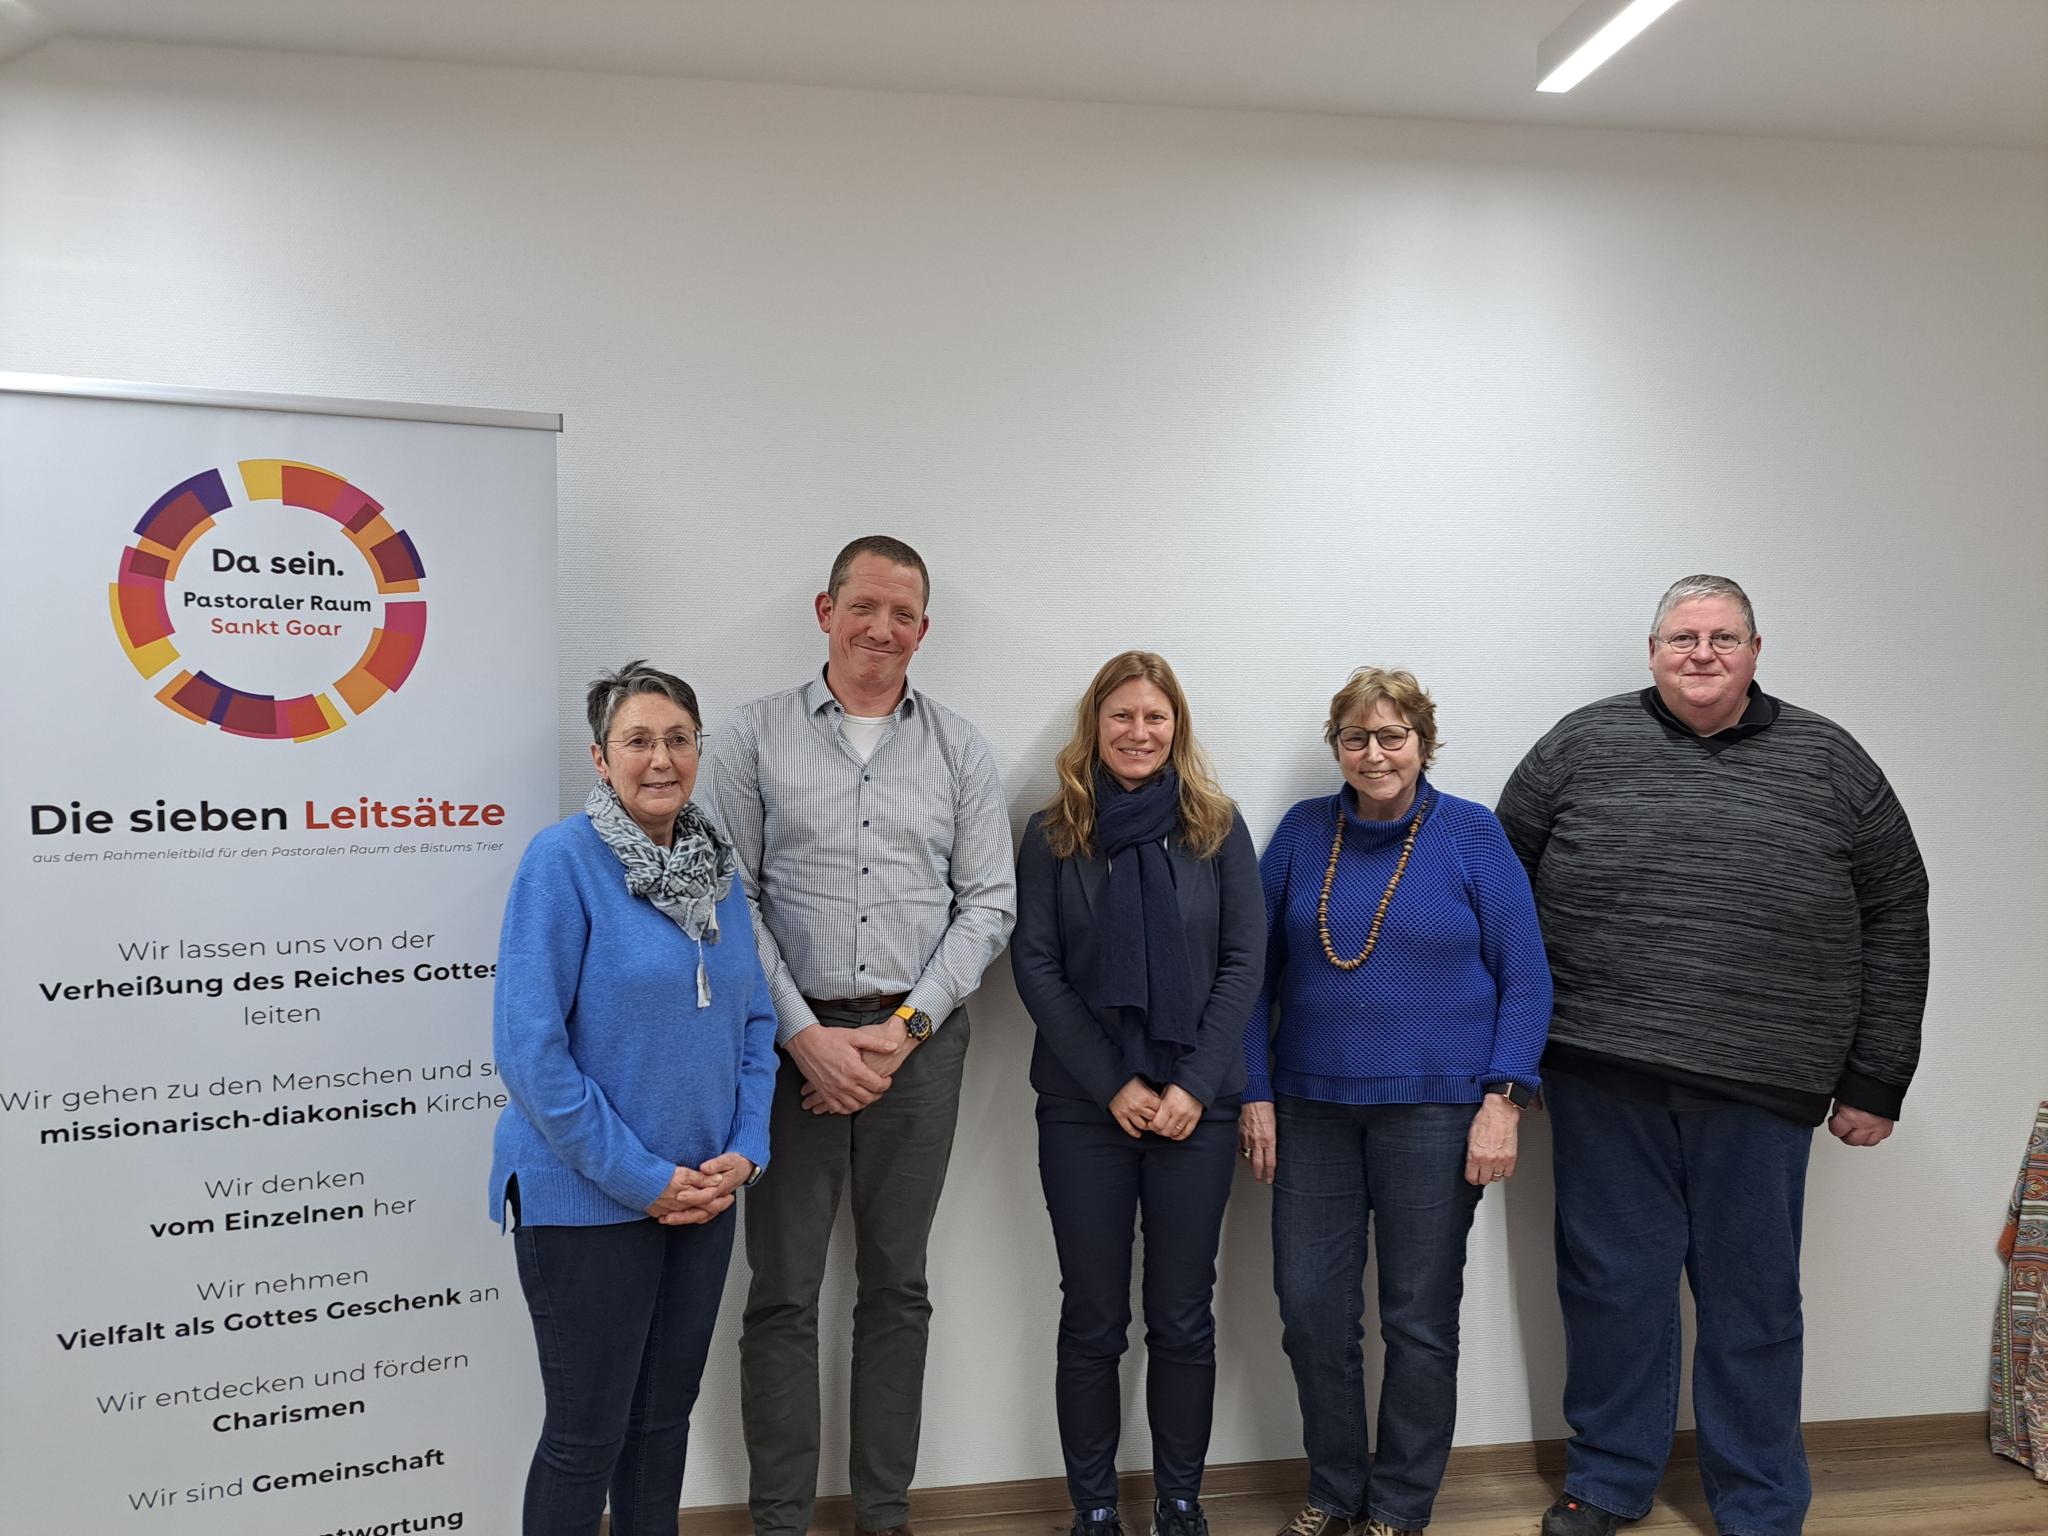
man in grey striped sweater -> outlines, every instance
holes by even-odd
[[[1822,1122],[1848,1146],[1871,1147],[1890,1135],[1917,1060],[1928,971],[1927,877],[1907,818],[1880,769],[1840,725],[1763,693],[1753,681],[1761,645],[1748,597],[1728,578],[1695,575],[1679,581],[1660,600],[1648,642],[1653,687],[1599,701],[1564,717],[1522,760],[1503,793],[1498,813],[1533,882],[1555,984],[1555,1007],[1543,1066],[1555,1148],[1558,1286],[1567,1339],[1566,1416],[1572,1429],[1564,1494],[1543,1517],[1543,1536],[1605,1536],[1649,1511],[1672,1444],[1680,1373],[1679,1273],[1688,1275],[1697,1305],[1693,1392],[1702,1482],[1723,1536],[1797,1536],[1811,1496],[1800,1425],[1802,1326],[1798,1267],[1804,1185],[1813,1127]]]

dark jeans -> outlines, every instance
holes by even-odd
[[[1210,1431],[1214,1390],[1214,1324],[1211,1309],[1217,1249],[1236,1159],[1237,1127],[1229,1120],[1201,1120],[1185,1141],[1128,1136],[1104,1113],[1091,1120],[1048,1119],[1041,1104],[1038,1163],[1061,1268],[1062,1304],[1057,1347],[1056,1407],[1070,1494],[1076,1510],[1118,1503],[1116,1459],[1122,1408],[1118,1368],[1128,1338],[1134,1222],[1142,1212],[1148,1413],[1158,1497],[1196,1500],[1199,1494]]]
[[[1649,1511],[1672,1445],[1681,1372],[1678,1281],[1683,1270],[1696,1298],[1693,1390],[1700,1471],[1711,1511],[1723,1536],[1798,1536],[1812,1493],[1799,1423],[1804,1339],[1798,1271],[1804,1191],[1813,1130],[1751,1106],[1672,1111],[1623,1099],[1563,1073],[1546,1079],[1554,1146],[1558,1286],[1567,1346],[1568,1493],[1630,1519]]]
[[[610,1494],[612,1536],[674,1536],[690,1420],[708,1350],[733,1244],[735,1217],[731,1210],[706,1225],[666,1227],[650,1220],[595,1226],[522,1226],[513,1234],[519,1277],[532,1316],[546,1403],[543,1431],[527,1476],[522,1527],[526,1536],[596,1536]]]
[[[1449,1454],[1455,1421],[1460,1308],[1467,1237],[1481,1190],[1463,1179],[1467,1135],[1476,1104],[1341,1105],[1280,1096],[1276,1102],[1277,1164],[1273,1209],[1275,1271],[1283,1338],[1299,1394],[1311,1505],[1344,1519],[1376,1518],[1400,1528],[1426,1526]],[[1376,1436],[1368,1445],[1362,1345],[1362,1285],[1370,1225],[1377,1219],[1378,1311],[1385,1358]]]
[[[813,1115],[801,1106],[801,1075],[785,1054],[780,1063],[771,1116],[772,1168],[746,1200],[746,1245],[752,1273],[741,1344],[743,1426],[750,1463],[750,1509],[757,1536],[795,1536],[808,1528],[816,1493],[820,1438],[818,1304],[830,1236],[843,1193],[850,1193],[855,1227],[856,1302],[853,1317],[849,1473],[857,1526],[877,1531],[905,1523],[918,1446],[929,1318],[925,1252],[952,1145],[970,1026],[962,1008],[910,1055],[881,1099],[850,1115]],[[889,1014],[834,1012],[820,1015],[819,1028],[879,1023]]]

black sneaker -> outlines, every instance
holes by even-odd
[[[1126,1531],[1114,1506],[1077,1511],[1070,1529],[1070,1536],[1128,1536]]]
[[[1563,1495],[1558,1498],[1542,1517],[1541,1536],[1615,1536],[1621,1519],[1611,1512],[1569,1495]]]
[[[1210,1536],[1205,1515],[1198,1502],[1166,1499],[1155,1502],[1153,1519],[1150,1529],[1150,1536]]]

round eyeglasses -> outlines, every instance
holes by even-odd
[[[702,737],[682,730],[676,730],[659,737],[637,733],[621,738],[613,738],[608,742],[614,751],[627,758],[644,758],[652,756],[657,746],[664,747],[671,758],[682,758],[694,755],[699,751]]]
[[[1680,631],[1669,636],[1659,637],[1659,643],[1675,653],[1689,654],[1702,643],[1707,644],[1715,654],[1727,655],[1749,643],[1748,638],[1728,631],[1717,631],[1704,635],[1689,631]]]
[[[1382,751],[1390,754],[1400,751],[1415,732],[1415,727],[1399,725],[1387,725],[1371,730],[1360,728],[1346,728],[1337,734],[1337,743],[1343,750],[1356,753],[1366,751],[1369,742],[1376,740]]]

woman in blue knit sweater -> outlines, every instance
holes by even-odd
[[[1519,1113],[1536,1088],[1551,1006],[1551,982],[1528,880],[1491,810],[1441,792],[1423,774],[1438,746],[1433,702],[1410,672],[1360,668],[1333,699],[1324,734],[1345,780],[1337,793],[1300,802],[1286,814],[1260,861],[1269,937],[1265,981],[1245,1035],[1247,1077],[1239,1140],[1257,1178],[1274,1184],[1273,1241],[1283,1340],[1297,1382],[1309,1468],[1308,1502],[1281,1536],[1341,1536],[1356,1521],[1371,1536],[1425,1528],[1447,1459],[1455,1420],[1459,1314],[1467,1234],[1483,1188],[1513,1174]],[[1384,1366],[1376,1436],[1366,1435],[1360,1284],[1375,1220]]]
[[[518,1272],[534,1323],[547,1411],[524,1494],[524,1536],[596,1536],[609,1494],[612,1536],[674,1535],[688,1428],[732,1249],[734,1192],[765,1169],[776,1023],[731,845],[690,798],[699,764],[701,725],[695,693],[681,679],[635,662],[591,685],[587,701],[598,777],[582,812],[538,834],[525,852],[508,897],[495,982],[494,1058],[511,1100],[497,1124],[489,1198],[493,1219],[513,1218]]]

